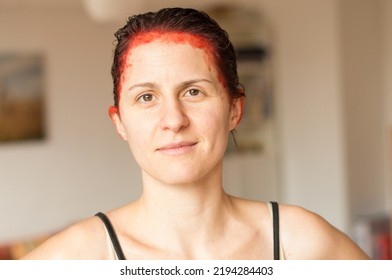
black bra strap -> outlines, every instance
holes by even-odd
[[[116,253],[118,259],[121,260],[125,260],[125,256],[123,252],[119,242],[117,236],[111,223],[107,216],[103,213],[100,212],[95,215],[101,219],[105,226],[109,235]]]
[[[279,213],[278,204],[277,202],[273,202],[271,201],[272,210],[273,226],[273,232],[274,252],[274,260],[279,260],[280,258],[280,249],[279,230]]]

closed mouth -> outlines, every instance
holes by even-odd
[[[165,153],[176,154],[183,153],[188,151],[192,149],[197,143],[198,142],[178,142],[176,143],[171,143],[163,146],[157,149],[157,151],[160,151]]]

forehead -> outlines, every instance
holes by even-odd
[[[138,49],[140,50],[140,47],[147,47],[153,45],[152,43],[176,44],[181,45],[187,45],[195,49],[204,51],[204,61],[208,66],[209,69],[213,68],[217,72],[221,81],[221,76],[219,72],[214,54],[214,46],[204,37],[186,32],[170,31],[161,31],[153,30],[155,31],[142,32],[134,36],[131,40],[127,50],[125,54],[122,66],[121,72],[123,73],[128,70],[132,69],[132,64],[130,60],[133,56],[132,54]],[[151,51],[150,58],[156,54],[156,51]],[[173,56],[177,53],[172,53]],[[143,48],[145,51],[147,50]]]
[[[220,82],[218,73],[211,61],[209,57],[203,49],[195,48],[187,44],[183,44],[167,42],[158,39],[143,45],[137,47],[133,47],[127,59],[127,67],[124,72],[122,78],[123,85],[127,88],[131,84],[136,84],[148,81],[157,85],[174,85],[189,80],[202,79],[207,79],[216,83]]]
[[[134,36],[130,41],[126,52],[124,53],[123,60],[120,71],[121,75],[121,81],[118,89],[121,91],[123,84],[131,72],[135,73],[134,69],[132,59],[134,53],[141,47],[148,47],[143,49],[145,50],[150,49],[151,53],[147,58],[151,58],[158,53],[149,48],[151,46],[156,44],[150,44],[159,42],[169,44],[188,45],[195,49],[203,51],[204,55],[204,61],[210,71],[214,71],[220,83],[225,87],[226,84],[220,70],[217,66],[214,48],[213,44],[207,39],[201,36],[186,32],[168,31],[150,31],[146,32],[142,32]],[[148,59],[143,61],[145,63],[152,60]],[[176,53],[172,53],[174,56]]]
[[[206,54],[213,55],[213,47],[211,43],[204,37],[186,32],[172,31],[163,31],[155,30],[153,31],[144,32],[137,34],[133,39],[132,37],[129,47],[129,51],[133,48],[138,46],[147,44],[157,40],[168,43],[187,44],[191,45],[193,47],[197,48],[202,49],[208,53]]]
[[[132,48],[127,58],[124,78],[128,78],[138,76],[146,76],[153,78],[157,73],[161,74],[164,73],[168,76],[170,72],[177,78],[183,74],[191,72],[203,71],[206,70],[210,72],[213,71],[216,75],[216,70],[209,57],[203,49],[195,48],[187,44],[183,44],[167,42],[160,40],[155,40],[146,44],[137,46]]]

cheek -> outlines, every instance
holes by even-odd
[[[197,114],[202,119],[195,120],[194,123],[199,125],[200,129],[206,130],[207,135],[213,137],[218,136],[221,134],[228,134],[230,129],[229,128],[229,119],[228,108],[223,107],[221,108],[215,106],[202,111]]]
[[[152,130],[150,125],[145,122],[141,122],[140,125],[134,126],[133,126],[131,131],[130,129],[130,145],[138,146],[141,147],[145,146],[150,143],[151,143]]]
[[[148,130],[150,129],[145,126],[140,126],[136,127],[133,127],[129,130],[128,143],[129,148],[135,160],[140,164],[145,161],[148,156],[149,152],[148,154],[146,151],[150,151],[151,147],[153,147],[152,143],[153,143],[151,136],[151,132]]]
[[[133,146],[141,146],[145,144],[148,140],[149,130],[151,130],[151,126],[146,118],[141,115],[136,113],[132,113],[123,111],[121,113],[125,130],[129,145],[132,149]]]

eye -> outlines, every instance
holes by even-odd
[[[197,96],[202,93],[201,92],[201,91],[197,89],[190,89],[186,91],[185,95],[188,96],[186,95],[191,96]]]
[[[153,94],[148,93],[144,94],[139,97],[138,96],[138,101],[142,102],[143,103],[148,103],[154,100],[154,96],[152,95]]]

